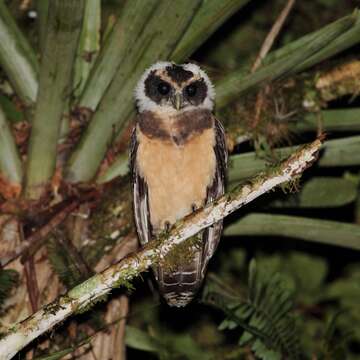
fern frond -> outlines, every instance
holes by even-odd
[[[58,276],[61,282],[69,289],[84,281],[93,275],[93,272],[84,260],[77,249],[66,236],[66,234],[58,229],[57,231],[53,232],[53,236],[47,243],[48,258],[54,271]],[[99,308],[95,311],[91,312],[89,319],[90,320],[86,323],[94,329],[97,329],[103,326],[103,322],[102,318],[103,314]],[[95,305],[106,300],[108,295],[105,295],[91,302],[85,307],[78,310],[77,313],[80,314],[87,311]]]
[[[16,286],[19,280],[19,274],[14,270],[8,269],[10,270],[1,270],[0,268],[0,306],[4,303],[5,299],[11,294],[11,290]]]
[[[90,277],[93,273],[87,266],[80,254],[74,246],[64,239],[66,235],[61,233],[58,233],[53,236],[47,244],[48,257],[52,267],[59,277],[61,281],[67,288],[71,288]]]
[[[291,313],[293,306],[292,297],[292,293],[286,286],[285,282],[279,273],[272,274],[265,271],[258,271],[254,259],[250,264],[249,268],[248,291],[247,297],[238,297],[224,296],[224,290],[219,291],[219,284],[217,284],[217,288],[213,286],[207,286],[203,300],[204,302],[215,306],[221,309],[226,314],[226,318],[220,326],[220,329],[233,329],[238,326],[244,330],[239,342],[242,345],[251,343],[253,352],[260,358],[267,359],[278,359],[280,355],[295,359],[301,358],[301,352],[297,332],[297,328],[295,320]]]
[[[350,342],[354,332],[351,328],[351,324],[349,327],[349,330],[341,331],[338,326],[338,321],[341,316],[346,313],[343,311],[338,311],[331,317],[328,323],[325,333],[323,337],[323,342],[321,351],[319,359],[323,360],[334,359],[342,359],[346,358],[347,350],[347,343]]]

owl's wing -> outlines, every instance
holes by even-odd
[[[141,245],[143,245],[148,242],[151,238],[152,229],[151,228],[149,209],[148,194],[148,187],[145,181],[139,173],[136,161],[138,145],[137,137],[136,132],[136,126],[132,133],[130,147],[130,169],[132,178],[133,190],[133,202],[134,210],[135,222]]]
[[[227,165],[228,155],[226,144],[225,131],[220,121],[214,118],[215,124],[215,141],[214,150],[216,158],[216,164],[215,175],[212,183],[207,190],[207,194],[206,203],[210,203],[224,194],[225,188],[225,181]],[[222,221],[219,221],[208,228],[204,231],[203,236],[204,250],[202,260],[202,273],[204,276],[209,260],[213,255],[218,245],[221,236],[222,228]]]

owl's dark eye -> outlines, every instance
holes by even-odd
[[[192,97],[196,95],[197,91],[197,86],[193,84],[188,85],[185,89],[186,93],[189,97]]]
[[[157,88],[159,93],[162,95],[165,95],[169,94],[170,90],[170,85],[163,81],[159,83]]]

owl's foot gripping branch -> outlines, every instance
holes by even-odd
[[[88,279],[26,319],[10,328],[0,341],[0,360],[10,359],[19,351],[32,341],[66,319],[73,314],[85,311],[111,291],[112,288],[118,287],[126,284],[142,272],[146,270],[152,265],[161,261],[164,256],[176,246],[205,228],[220,220],[265,193],[279,185],[296,180],[316,159],[321,145],[321,140],[317,140],[312,143],[296,151],[278,166],[265,173],[261,173],[244,185],[240,185],[214,202],[179,221],[165,234],[161,235],[159,241],[149,243],[139,251],[129,256],[102,272]]]

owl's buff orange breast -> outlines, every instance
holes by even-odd
[[[159,139],[150,138],[145,135],[138,129],[137,135],[139,144],[137,155],[137,165],[141,175],[145,180],[148,186],[149,198],[150,218],[154,232],[164,228],[165,222],[173,223],[180,218],[190,213],[194,204],[197,207],[202,206],[206,197],[207,188],[211,183],[215,175],[216,157],[213,149],[215,140],[214,128],[209,128],[198,134],[182,145],[178,145],[170,141],[163,141]]]

